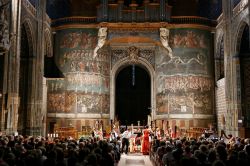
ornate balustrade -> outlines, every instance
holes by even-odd
[[[64,17],[66,18],[57,19],[52,21],[51,25],[54,27],[67,24],[84,24],[95,23],[97,22],[97,18],[95,17]]]
[[[214,27],[218,24],[217,23],[215,20],[211,20],[206,18],[193,16],[181,16],[175,17],[177,16],[171,18],[169,22],[169,23],[176,24],[193,24],[209,26]],[[98,23],[98,18],[96,17],[67,17],[63,18],[55,20],[52,21],[52,26],[54,27],[62,25],[71,24],[83,24]],[[129,22],[128,20],[130,19],[130,13],[129,15],[128,13],[124,19],[124,23]],[[109,19],[112,20],[107,22],[118,22],[116,17],[113,17]],[[138,23],[143,22],[144,19],[142,17]],[[136,11],[139,13],[136,15],[142,14],[142,11]],[[129,13],[130,11],[125,10],[122,12],[126,13],[127,12]],[[161,21],[159,20],[159,22],[163,22]],[[144,21],[147,22],[149,21]]]
[[[217,24],[217,22],[213,20],[208,19],[203,17],[191,16],[174,16],[170,18],[172,19],[171,20],[170,23],[177,24],[196,24],[208,26],[215,27]]]

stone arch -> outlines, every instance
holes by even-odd
[[[30,56],[34,56],[35,54],[35,47],[34,40],[35,42],[34,38],[34,34],[32,25],[30,20],[29,19],[25,19],[22,23],[21,25],[24,27],[27,34],[28,39],[29,53]]]
[[[233,50],[234,48],[234,53],[237,54],[240,52],[241,39],[242,37],[245,26],[249,26],[248,21],[247,23],[246,17],[245,19],[241,19],[243,20],[239,23],[237,28],[236,29],[236,33],[233,33],[236,35],[232,38],[235,39],[234,42],[234,46]]]
[[[240,96],[239,100],[242,106],[238,109],[241,110],[239,116],[241,117],[239,118],[244,117],[243,122],[243,127],[244,127],[248,128],[250,125],[249,121],[250,117],[249,106],[249,98],[247,94],[249,94],[250,77],[250,73],[249,68],[250,62],[248,59],[250,53],[249,50],[249,40],[248,38],[248,42],[245,37],[249,35],[249,29],[249,25],[247,21],[243,19],[240,23],[237,29],[237,37],[235,37],[234,50],[235,48],[235,55],[237,55],[238,61],[236,65],[236,73],[237,77],[240,77],[240,79],[237,79],[237,86],[240,87],[240,92],[237,92],[238,96]],[[246,42],[247,43],[242,43],[242,41]],[[248,34],[243,35],[245,34],[243,33],[248,33]],[[247,135],[247,132],[244,133]],[[247,27],[248,29],[244,29]],[[246,50],[243,48],[247,48]],[[243,46],[245,45],[246,47]]]
[[[53,55],[53,54],[52,39],[50,30],[49,29],[45,29],[44,36],[45,45],[44,43],[45,49],[45,55],[48,57],[52,57]]]
[[[244,9],[236,19],[235,24],[234,26],[236,27],[234,32],[233,33],[233,39],[232,37],[233,43],[233,51],[234,55],[238,55],[240,51],[241,40],[245,26],[248,25],[249,27],[249,13],[247,9]]]
[[[139,57],[136,63],[132,62],[130,58],[129,57],[125,57],[127,58],[124,58],[115,63],[111,71],[111,76],[110,83],[111,87],[110,96],[111,96],[110,101],[110,119],[114,119],[115,117],[115,89],[116,89],[115,85],[115,81],[118,74],[123,68],[133,63],[145,69],[149,73],[151,84],[151,107],[154,108],[155,108],[156,104],[156,99],[155,101],[156,96],[155,83],[156,76],[155,75],[155,71],[153,67],[146,59]],[[153,108],[151,111],[151,116],[153,120],[155,116],[155,111]]]
[[[35,46],[36,48],[34,37],[34,30],[32,26],[31,22],[28,18],[22,22],[21,27],[21,39],[20,44],[21,50],[20,54],[19,83],[19,87],[18,94],[19,98],[18,119],[18,132],[24,134],[28,132],[27,126],[28,127],[30,122],[29,119],[29,114],[31,110],[31,106],[30,103],[32,100],[32,93],[33,89],[29,87],[33,87],[34,72],[35,54]]]

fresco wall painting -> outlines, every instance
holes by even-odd
[[[170,32],[169,44],[172,50],[172,54],[165,48],[160,46],[155,49],[156,58],[145,58],[154,65],[156,72],[156,104],[157,108],[156,115],[175,114],[197,114],[212,115],[214,90],[213,83],[214,81],[212,73],[211,48],[211,33],[205,30],[191,29],[184,28],[182,29],[171,29]],[[110,108],[110,64],[114,65],[118,57],[110,58],[110,54],[105,54],[100,51],[96,57],[93,57],[93,52],[97,42],[97,29],[66,29],[57,32],[56,41],[56,63],[64,75],[65,79],[54,79],[48,80],[49,91],[48,96],[48,113],[55,113],[109,114]],[[196,126],[195,119],[193,121],[185,120],[181,122],[182,126],[191,125]],[[112,54],[116,53],[126,56],[123,50],[113,50]],[[155,32],[151,32],[152,40],[159,40],[159,36],[155,37]],[[109,39],[117,36],[117,33],[110,31]],[[78,122],[73,122],[78,125],[84,125],[85,122],[80,122],[78,118]],[[136,35],[144,36],[145,35],[141,32]],[[63,125],[68,124],[63,120],[61,119]],[[145,53],[141,50],[142,56]],[[152,54],[147,51],[147,55]],[[171,123],[173,119],[170,119]]]
[[[213,106],[213,80],[212,71],[210,70],[211,66],[210,43],[211,37],[210,32],[194,29],[174,29],[170,31],[169,45],[172,49],[173,53],[169,54],[167,50],[163,47],[159,49],[159,56],[156,57],[157,89],[157,114],[212,114]]]
[[[73,113],[96,114],[108,113],[109,109],[109,86],[110,78],[109,74],[110,68],[110,60],[109,55],[100,53],[95,57],[93,57],[93,51],[97,43],[97,29],[81,29],[73,28],[71,29],[66,29],[57,31],[56,36],[56,64],[64,75],[64,79],[52,79],[48,80],[48,113]],[[79,129],[79,122],[77,122],[78,126]]]

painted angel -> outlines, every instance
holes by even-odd
[[[97,55],[97,51],[101,48],[102,48],[105,43],[107,35],[107,27],[103,27],[99,29],[98,34],[98,42],[96,48],[94,50],[94,57],[93,55],[94,59]]]

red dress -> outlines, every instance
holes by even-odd
[[[147,129],[143,131],[143,135],[142,148],[142,153],[146,155],[147,154],[149,154],[149,133],[150,135],[149,129],[148,131]]]

